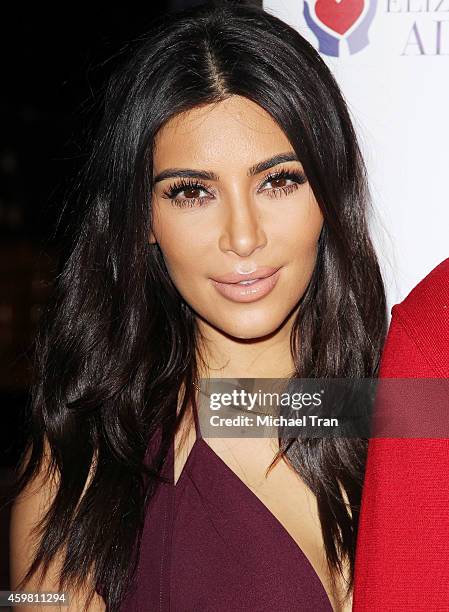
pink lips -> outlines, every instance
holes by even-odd
[[[243,280],[247,280],[262,279],[272,275],[280,268],[266,267],[260,267],[255,270],[251,274],[230,273],[220,276],[211,279],[221,283],[237,283]]]
[[[280,274],[281,268],[271,268],[266,267],[257,269],[254,273],[244,275],[233,273],[212,279],[212,283],[221,294],[233,301],[240,302],[251,302],[259,299],[270,293],[276,284]],[[240,281],[252,281],[245,285]]]

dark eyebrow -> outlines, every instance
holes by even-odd
[[[299,161],[298,157],[294,151],[289,152],[281,153],[263,161],[257,163],[249,168],[247,175],[252,176],[256,175],[272,167],[285,162],[294,161]]]
[[[169,178],[183,178],[187,177],[213,181],[219,181],[219,176],[214,172],[205,170],[191,169],[171,168],[163,171],[153,178],[153,184]],[[299,161],[299,160],[295,152],[291,151],[291,152],[280,153],[270,158],[257,163],[248,169],[247,176],[254,176],[276,165],[290,161]]]

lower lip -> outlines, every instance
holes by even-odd
[[[260,279],[251,284],[239,284],[221,283],[212,279],[212,283],[221,294],[231,300],[237,302],[244,302],[244,303],[256,301],[269,294],[276,284],[281,272],[281,268],[267,278]]]

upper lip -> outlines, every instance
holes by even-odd
[[[280,268],[266,267],[260,267],[253,272],[249,274],[244,274],[233,272],[219,276],[213,277],[212,280],[223,283],[233,284],[238,283],[244,280],[250,280],[261,279],[266,278],[274,274]]]

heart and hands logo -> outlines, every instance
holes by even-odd
[[[318,51],[324,54],[336,57],[340,56],[340,44],[342,40],[347,40],[350,55],[359,52],[369,44],[368,32],[376,11],[377,0],[316,0],[315,4],[309,4],[310,0],[304,0],[303,14],[307,25],[317,37],[319,45]]]

